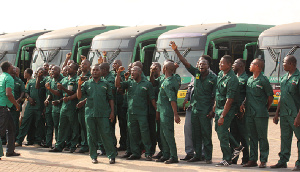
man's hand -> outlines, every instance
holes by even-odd
[[[43,76],[43,70],[39,70],[38,73],[38,78],[44,77]]]
[[[98,59],[98,64],[102,64],[103,63],[103,59],[101,55]]]
[[[279,118],[279,112],[276,111],[275,115],[273,119],[273,122],[274,124],[278,124]]]
[[[180,124],[181,119],[180,118],[178,114],[176,114],[178,113],[174,114],[174,121],[178,124]]]
[[[45,85],[46,89],[50,90],[50,83],[48,81]]]
[[[175,68],[176,70],[179,66],[177,63],[174,63]]]
[[[218,126],[220,126],[224,124],[224,118],[219,118],[218,122]]]
[[[160,112],[157,112],[156,110],[156,121],[160,121]]]
[[[130,75],[130,72],[126,72],[125,74],[124,72],[125,80],[127,81]]]
[[[49,100],[47,98],[44,102],[44,106],[45,104],[46,108],[49,104]]]
[[[30,105],[35,106],[35,103],[34,99],[33,99],[30,97],[29,96],[28,100],[30,104]]]
[[[54,100],[56,101],[52,101],[52,105],[57,106],[60,104],[59,100]]]
[[[120,66],[117,71],[118,74],[122,73],[121,72],[125,70],[125,67],[121,66]]]
[[[300,119],[298,114],[296,118],[295,117],[294,125],[295,127],[299,127],[300,125]]]
[[[66,54],[66,60],[70,60],[72,53],[70,52]]]
[[[61,83],[57,83],[57,88],[58,90],[62,90],[62,86],[63,87]]]
[[[81,101],[76,105],[77,108],[81,108],[85,106],[86,102],[85,100]]]
[[[240,107],[240,112],[245,112],[245,105],[243,103]]]
[[[184,98],[183,107],[184,112],[186,110],[185,106],[188,101],[189,100],[185,99]]]
[[[66,104],[69,100],[69,97],[66,95],[63,99],[63,100]]]
[[[171,46],[173,50],[177,50],[177,46],[174,41],[171,41],[170,43],[170,47]]]
[[[81,57],[81,63],[84,59],[85,60],[88,58],[86,56],[81,55],[80,59]]]
[[[211,118],[209,119],[214,118],[215,114],[212,110],[207,116],[207,118]]]
[[[109,119],[110,119],[111,122],[113,122],[115,118],[114,113],[115,112],[111,112],[110,115]]]
[[[22,100],[22,98],[20,98],[15,101],[19,104],[20,104]]]
[[[80,86],[86,81],[82,80],[82,78],[81,76],[78,81],[78,86]]]

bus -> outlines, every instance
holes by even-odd
[[[30,67],[31,58],[35,47],[35,44],[37,37],[45,33],[49,32],[49,30],[32,30],[30,31],[25,31],[21,32],[9,33],[0,36],[0,63],[4,61],[8,61],[12,63],[14,65],[20,68],[20,76],[23,80],[23,73],[25,69]],[[2,73],[1,70],[0,68],[0,73]]]
[[[93,40],[89,54],[88,58],[92,61],[92,64],[98,64],[98,57],[101,56],[102,51],[106,51],[107,53],[108,62],[111,66],[113,61],[118,59],[122,61],[122,64],[127,70],[129,63],[136,61],[141,61],[143,64],[143,71],[146,76],[150,76],[150,67],[152,63],[152,60],[155,49],[156,43],[157,38],[163,33],[169,30],[174,29],[180,27],[173,25],[168,26],[158,25],[142,25],[144,26],[139,26],[123,28],[117,30],[113,30],[96,36]]]
[[[264,74],[268,77],[273,89],[274,97],[272,106],[277,106],[280,93],[280,78],[286,73],[283,68],[283,60],[285,56],[290,55],[294,55],[298,59],[300,59],[300,50],[297,49],[300,47],[300,22],[296,22],[298,23],[294,23],[279,25],[266,30],[260,34],[258,41],[258,50],[255,58],[261,58],[265,60],[265,65]],[[297,66],[298,70],[300,68],[300,64],[298,62]]]
[[[211,70],[217,75],[219,71],[219,62],[222,56],[227,55],[231,55],[234,59],[241,58],[245,59],[247,61],[246,70],[248,73],[250,63],[253,59],[255,54],[258,37],[260,33],[273,26],[265,25],[249,24],[219,23],[212,24],[205,24],[193,25],[179,28],[166,32],[159,37],[157,41],[156,53],[155,53],[153,61],[156,61],[162,64],[166,59],[170,59],[180,64],[178,57],[169,45],[170,41],[174,41],[182,55],[194,66],[195,66],[198,60],[201,55],[210,55],[212,58]],[[186,95],[187,87],[191,80],[191,74],[187,71],[183,65],[180,65],[176,72],[181,76],[181,86],[177,96],[178,98],[177,103],[180,109],[184,108],[182,104]]]
[[[99,34],[110,30],[117,29],[121,28],[121,26],[116,26],[94,25],[89,25],[87,26],[81,26],[66,28],[58,30],[53,31],[39,36],[36,42],[36,48],[33,55],[32,62],[32,68],[35,72],[38,67],[42,67],[45,62],[55,65],[62,66],[66,58],[66,53],[72,52],[71,60],[73,60],[78,63],[80,63],[80,56],[82,55],[87,56],[89,51],[92,40],[95,36]]]

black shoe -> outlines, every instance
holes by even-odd
[[[66,147],[62,150],[64,151],[68,151],[66,152],[70,151],[70,148]]]
[[[124,147],[120,147],[116,149],[118,150],[116,151],[126,151],[126,148]]]
[[[62,151],[56,148],[49,150],[49,152],[62,152]]]
[[[11,153],[6,153],[6,157],[16,156],[20,156],[20,153],[13,152]]]
[[[77,149],[70,149],[69,153],[74,153],[76,150]]]
[[[130,160],[137,160],[141,158],[142,157],[138,157],[136,156],[132,155],[127,158],[125,159]]]
[[[154,159],[159,159],[163,156],[161,150],[158,154],[152,157]]]
[[[293,171],[300,171],[300,166],[296,165],[295,166],[292,170]]]
[[[34,144],[35,143],[27,142],[25,145],[25,146],[29,146]]]
[[[6,142],[2,142],[2,145],[6,145]]]
[[[196,157],[194,157],[189,160],[186,162],[194,162],[201,161],[201,159]]]
[[[186,155],[185,158],[179,160],[187,161],[193,158],[193,155]]]
[[[164,163],[167,164],[178,163],[180,162],[176,159],[170,158],[170,159],[165,161]]]
[[[161,157],[161,158],[156,160],[155,162],[164,162],[168,160],[167,158]]]
[[[98,162],[98,160],[96,159],[92,159],[92,163],[95,164],[99,163]]]
[[[149,155],[147,156],[146,157],[146,161],[152,161],[152,157]]]
[[[278,163],[276,164],[269,167],[271,168],[287,168],[287,164],[283,164]]]
[[[123,158],[127,158],[131,156],[133,154],[131,153],[127,153],[127,152],[122,156],[120,157]]]
[[[89,150],[85,151],[81,149],[77,150],[79,151],[75,151],[75,153],[82,153],[89,152],[87,151]]]
[[[110,160],[109,158],[109,164],[115,164],[115,158],[111,158]]]

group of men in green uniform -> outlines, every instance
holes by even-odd
[[[113,70],[109,71],[110,65],[104,61],[92,66],[88,60],[83,58],[80,67],[75,63],[71,61],[64,67],[67,71],[67,75],[63,76],[60,67],[46,64],[37,70],[35,79],[28,80],[25,90],[24,84],[18,77],[18,70],[9,63],[2,64],[4,71],[0,78],[1,89],[0,96],[1,118],[8,120],[8,114],[15,118],[14,123],[0,123],[1,135],[2,137],[8,129],[8,145],[7,156],[20,155],[13,151],[15,146],[22,146],[22,142],[27,134],[27,140],[38,146],[52,147],[53,129],[55,134],[56,145],[48,152],[60,152],[64,150],[73,153],[79,144],[81,148],[75,152],[82,153],[89,151],[93,163],[97,163],[98,149],[108,156],[110,164],[114,164],[117,155],[115,131],[115,119],[119,120],[121,137],[119,150],[127,150],[123,158],[130,160],[140,159],[144,152],[146,160],[151,161],[153,157],[158,162],[163,162],[167,164],[178,163],[177,149],[174,134],[174,123],[180,123],[180,118],[177,112],[177,95],[180,85],[180,77],[176,73],[177,63],[171,60],[166,60],[163,65],[161,74],[161,64],[153,63],[150,70],[150,77],[149,81],[143,73],[143,66],[140,61],[129,65],[127,73],[120,60],[114,60],[113,65]],[[212,164],[212,118],[215,118],[215,130],[220,141],[220,146],[223,154],[222,161],[215,166],[228,166],[233,163],[237,163],[238,156],[243,150],[242,167],[251,167],[258,166],[258,148],[260,152],[260,168],[265,168],[268,160],[269,150],[269,145],[267,136],[269,115],[268,111],[273,101],[273,91],[268,79],[263,75],[264,63],[263,59],[254,59],[250,65],[250,71],[254,74],[249,77],[245,71],[246,62],[242,59],[237,59],[233,62],[232,56],[226,55],[220,59],[219,66],[220,72],[216,76],[210,69],[211,61],[209,56],[202,55],[194,68],[179,52],[174,41],[169,43],[189,73],[194,76],[194,89],[190,99],[191,109],[192,140],[195,153],[193,157],[183,159],[193,162],[205,160],[207,164]],[[294,56],[290,55],[284,58],[283,67],[288,72],[281,80],[281,95],[273,122],[277,124],[280,116],[281,138],[281,144],[280,159],[277,164],[271,166],[271,168],[286,168],[291,154],[291,143],[293,131],[298,139],[300,135],[300,117],[299,113],[300,103],[299,97],[300,91],[299,82],[300,74],[297,68],[297,61]],[[14,126],[18,126],[20,103],[23,97],[28,101],[20,128],[16,130]],[[294,170],[300,170],[300,161],[297,160]],[[156,144],[158,144],[160,152],[154,157]],[[14,99],[8,92],[14,93]],[[16,139],[15,145],[10,143]],[[11,136],[17,131],[18,135]]]

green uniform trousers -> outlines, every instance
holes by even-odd
[[[162,151],[163,153],[163,157],[168,159],[171,158],[175,160],[178,160],[176,142],[175,143],[174,130],[174,118],[172,115],[171,117],[167,116],[166,115],[161,113],[160,116],[161,116],[160,121],[160,131],[162,147],[163,147]]]
[[[260,156],[260,161],[263,162],[267,162],[269,153],[269,145],[267,137],[268,129],[268,125],[269,117],[247,117],[246,119],[248,131],[249,133],[250,143],[249,141],[250,149],[250,155],[249,160],[252,161],[256,162],[258,159],[258,144],[259,142]]]
[[[211,160],[212,158],[212,152],[213,148],[212,141],[212,126],[211,119],[206,117],[206,115],[201,115],[194,112],[193,112],[191,117],[192,129],[192,137],[194,149],[196,153],[194,156],[200,159],[201,159],[202,155],[202,143],[203,143],[205,154],[205,160]]]
[[[52,112],[49,112],[45,114],[46,124],[46,146],[52,147],[53,135],[53,131],[54,125],[52,116]]]
[[[52,112],[52,117],[54,128],[55,139],[57,143],[58,137],[58,130],[60,115],[60,113]]]
[[[160,134],[160,121],[156,121],[156,139],[158,147],[159,148],[161,153],[162,153],[163,146],[162,146]]]
[[[150,135],[151,145],[151,147],[150,151],[151,155],[154,155],[155,153],[157,139],[156,141],[156,115],[154,114],[150,114],[149,112],[148,116],[148,120]]]
[[[81,143],[81,150],[86,151],[88,151],[89,147],[88,146],[87,136],[87,132],[85,120],[85,109],[84,107],[79,109],[78,110],[78,120],[80,125],[80,129]]]
[[[55,146],[58,150],[62,150],[64,147],[66,142],[70,141],[70,149],[75,150],[78,143],[79,137],[79,130],[78,113],[74,110],[72,111],[61,111],[59,120],[58,133],[58,138]]]
[[[218,125],[219,116],[216,116],[215,121],[215,131],[217,132],[218,138],[220,142],[221,152],[222,150],[223,156],[223,160],[230,161],[231,161],[231,149],[229,145],[229,129],[232,119],[233,121],[234,115],[234,114],[232,110],[230,110],[224,118],[224,122],[223,125],[219,126]]]
[[[289,116],[284,116],[280,117],[281,138],[281,150],[279,154],[280,158],[281,159],[277,162],[281,164],[285,164],[289,161],[291,153],[291,145],[292,141],[293,133],[294,132],[297,139],[298,156],[298,160],[296,161],[295,165],[300,166],[300,140],[299,142],[300,136],[300,127],[295,127],[294,124],[295,117]]]
[[[86,116],[85,118],[87,131],[87,137],[90,153],[90,157],[93,159],[97,159],[97,151],[98,143],[101,139],[106,152],[108,158],[115,158],[117,154],[115,147],[113,143],[113,139],[111,135],[111,131],[110,122],[109,118],[93,117]]]
[[[16,128],[15,135],[17,138],[19,131],[19,123],[20,111],[17,111],[13,109],[14,110],[11,110],[12,117]]]
[[[4,156],[3,151],[2,140],[0,138],[0,157]]]
[[[232,148],[233,149],[239,146],[240,144],[244,147],[243,151],[243,155],[242,162],[247,163],[249,160],[249,137],[246,125],[247,125],[246,120],[246,118],[244,117],[240,119],[235,116],[231,123],[230,128],[230,144]],[[238,156],[237,158],[232,161],[236,161],[238,160]]]
[[[141,139],[144,146],[146,153],[145,151],[145,156],[151,155],[151,144],[149,128],[148,122],[147,115],[143,115],[129,114],[128,119],[128,125],[130,140],[130,148],[133,155],[133,156],[138,157],[142,156],[141,155],[140,141]]]
[[[16,142],[21,145],[25,137],[29,131],[32,131],[32,136],[34,136],[34,144],[41,144],[42,138],[42,137],[44,130],[40,128],[41,126],[41,116],[42,112],[39,110],[34,109],[29,109],[27,105],[25,111],[19,131],[19,133],[16,139]]]

